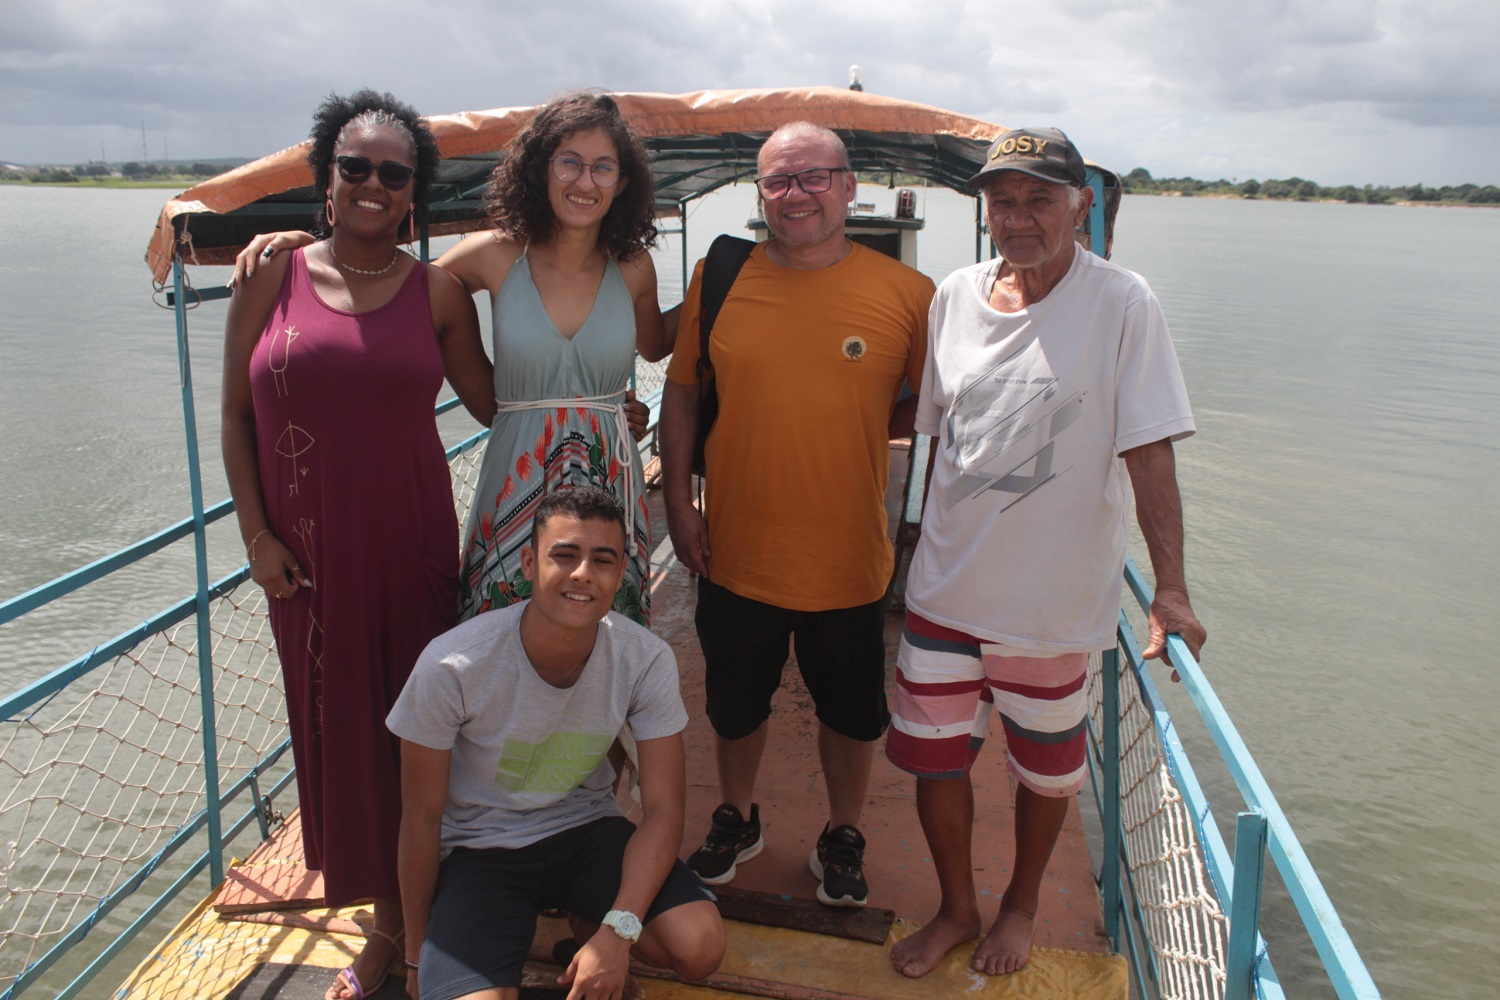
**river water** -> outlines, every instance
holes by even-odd
[[[1192,396],[1200,433],[1178,447],[1194,605],[1210,632],[1204,665],[1293,824],[1384,994],[1492,998],[1500,967],[1500,789],[1491,624],[1500,605],[1500,211],[1130,197],[1121,210],[1114,259],[1147,276],[1166,309]],[[165,192],[0,187],[0,600],[11,597],[188,515],[178,369],[170,314],[155,307],[142,255]],[[0,630],[0,690],[9,691],[131,625],[192,589],[191,551],[180,545],[118,579]],[[192,314],[193,372],[209,502],[227,495],[217,455],[217,390],[223,306],[215,302]],[[925,192],[920,267],[936,278],[973,259],[973,202],[945,192]],[[689,213],[687,250],[696,259],[716,232],[739,227],[753,205],[749,188],[713,197]],[[1311,974],[1308,950],[1291,944],[1289,906],[1273,897],[1266,918],[1272,958],[1294,997]],[[1226,777],[1194,754],[1222,821],[1238,808]],[[659,256],[664,302],[679,297],[680,244],[671,236]],[[1205,745],[1180,688],[1166,691],[1191,750]],[[227,572],[240,554],[230,526],[218,526],[215,570]],[[195,269],[198,285],[224,281],[223,268]],[[888,208],[891,192],[862,188],[861,197]],[[444,426],[450,439],[469,430],[457,415]]]

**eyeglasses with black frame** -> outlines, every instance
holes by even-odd
[[[597,160],[592,163],[585,163],[577,157],[569,154],[561,154],[553,157],[550,162],[553,175],[562,183],[572,183],[580,178],[584,170],[588,171],[594,184],[601,188],[612,188],[617,184],[620,177],[620,167],[615,161],[606,159]]]
[[[829,191],[832,185],[833,173],[846,172],[851,168],[841,167],[823,167],[821,168],[810,168],[793,173],[764,175],[754,180],[762,198],[769,200],[779,200],[789,193],[794,182],[804,192],[810,195],[820,194]]]
[[[377,166],[365,157],[345,154],[335,157],[340,177],[349,184],[362,184],[369,178],[372,172],[376,174],[382,186],[391,191],[400,191],[407,187],[415,173],[415,167],[394,161],[384,161]]]

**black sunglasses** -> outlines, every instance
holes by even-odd
[[[367,158],[354,155],[340,155],[335,158],[340,176],[345,181],[352,184],[360,184],[367,180],[373,171],[383,186],[390,191],[398,191],[404,189],[410,182],[415,173],[415,167],[393,161],[385,161],[376,166]]]

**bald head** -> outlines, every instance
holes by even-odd
[[[788,145],[801,145],[806,147],[821,148],[830,158],[829,164],[848,169],[852,166],[846,147],[838,135],[832,131],[809,122],[800,121],[781,126],[770,135],[762,146],[758,159],[758,169],[762,174],[767,173],[766,165],[769,155]]]

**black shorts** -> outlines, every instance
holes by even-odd
[[[520,848],[455,849],[443,860],[420,959],[421,994],[424,1000],[447,1000],[480,990],[520,985],[522,968],[535,934],[538,912],[547,909],[564,909],[589,922],[599,923],[612,906],[618,892],[625,847],[636,826],[622,817],[604,817]],[[678,859],[642,920],[645,924],[660,914],[688,902],[715,899],[694,873]]]
[[[748,737],[770,717],[772,697],[780,685],[790,643],[794,639],[799,671],[814,701],[817,719],[836,733],[865,743],[880,739],[890,720],[885,691],[886,657],[882,600],[856,607],[813,612],[793,611],[740,596],[700,577],[695,620],[704,656],[708,718],[719,737],[732,740]]]

